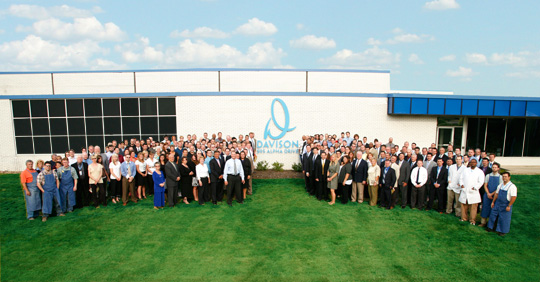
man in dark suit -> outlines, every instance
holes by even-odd
[[[306,149],[306,154],[305,152],[302,158],[302,171],[304,175],[305,179],[305,186],[306,192],[308,192],[310,188],[310,177],[309,179],[311,168],[310,169],[312,157],[311,150],[311,146],[307,144]]]
[[[210,170],[211,191],[212,201],[213,204],[216,205],[218,201],[222,201],[224,193],[224,189],[223,183],[224,185],[223,176],[224,166],[225,164],[220,157],[220,152],[216,150],[214,153],[214,158],[209,162]]]
[[[439,150],[439,154],[436,155],[434,159],[435,163],[436,161],[437,163],[438,159],[443,159],[443,164],[447,164],[446,163],[448,159],[448,157],[449,156],[445,155],[445,148],[443,147],[442,146]]]
[[[327,179],[329,164],[330,163],[327,159],[327,156],[325,152],[321,152],[320,157],[316,160],[315,165],[315,170],[314,174],[316,186],[316,196],[319,201],[328,198],[327,184]]]
[[[408,192],[409,187],[408,183],[410,179],[410,171],[411,171],[409,162],[404,159],[404,154],[400,154],[399,157],[399,177],[397,181],[398,181],[398,188],[401,193],[401,207],[404,208],[406,207],[408,200],[409,190]],[[413,159],[416,163],[416,156],[414,155],[410,158]],[[393,207],[395,205],[397,201],[397,194],[395,198],[396,202],[393,203]]]
[[[391,168],[391,161],[387,158],[385,162],[385,167],[381,171],[381,176],[379,180],[379,185],[381,188],[382,192],[381,207],[385,207],[387,209],[391,209],[391,200],[392,194],[396,180],[396,175],[394,169]]]
[[[319,154],[318,153],[318,148],[313,148],[312,151],[310,163],[310,184],[308,192],[311,194],[309,195],[315,195],[317,188],[317,184],[315,180],[317,176],[316,173],[316,162],[319,161],[320,163],[321,158]]]
[[[443,161],[443,158],[439,158],[437,161],[437,166],[432,168],[429,176],[430,180],[431,186],[428,205],[426,210],[430,210],[433,206],[435,195],[438,199],[438,205],[437,210],[440,214],[444,212],[446,200],[448,180],[448,171]]]
[[[175,158],[174,154],[169,154],[168,160],[169,160],[165,166],[166,184],[167,188],[168,202],[169,207],[173,207],[178,201],[178,184],[180,180],[180,175],[179,170],[176,163],[174,162],[174,158]]]
[[[79,178],[78,178],[76,190],[76,197],[75,204],[76,202],[75,208],[81,208],[84,206],[88,206],[90,202],[89,182],[88,171],[88,164],[85,162],[83,162],[83,158],[80,154],[77,158],[77,162],[72,165],[76,172]]]
[[[363,153],[360,151],[356,151],[356,157],[352,164],[352,181],[353,179],[352,187],[352,191],[351,198],[352,202],[356,202],[361,203],[363,202],[364,190],[367,178],[368,163],[362,158]]]

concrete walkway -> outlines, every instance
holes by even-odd
[[[502,168],[508,171],[512,174],[521,175],[540,175],[540,166],[503,166]]]

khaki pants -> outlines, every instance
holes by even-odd
[[[368,188],[369,198],[370,196],[370,200],[369,202],[370,206],[374,206],[377,204],[378,196],[378,185],[370,185]]]
[[[364,195],[363,197],[364,191],[364,184],[363,186],[362,182],[354,182],[353,180],[352,187],[352,193],[351,198],[352,202],[354,202],[358,201],[358,203],[362,203],[363,201]]]
[[[473,223],[476,223],[476,220],[478,203],[474,204],[465,204],[461,203],[461,219],[464,221],[468,221],[468,220]],[[470,221],[468,218],[468,210],[470,207]]]
[[[137,198],[136,198],[134,189],[135,185],[135,179],[132,179],[134,180],[130,182],[129,183],[128,178],[124,177],[122,179],[122,200],[124,204],[127,203],[128,199],[128,190],[129,188],[129,193],[131,193],[131,201],[135,203],[137,203]]]
[[[452,205],[455,211],[455,215],[458,217],[461,217],[461,204],[459,203],[459,199],[460,193],[457,193],[452,190],[447,190],[447,202],[446,213],[449,214],[452,212]]]

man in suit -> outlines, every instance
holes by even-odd
[[[245,183],[244,173],[242,164],[238,157],[237,153],[233,151],[231,154],[231,158],[225,164],[223,175],[224,183],[227,187],[227,204],[232,207],[232,198],[234,194],[238,203],[243,204],[243,198],[241,186]]]
[[[122,177],[122,197],[123,205],[126,206],[128,199],[128,190],[131,195],[131,200],[135,203],[137,203],[137,198],[135,195],[135,182],[134,178],[137,172],[135,164],[131,161],[129,157],[126,157],[124,162],[122,163],[120,168]]]
[[[396,180],[395,170],[391,168],[391,162],[388,158],[385,162],[385,166],[381,172],[381,176],[379,179],[379,186],[381,187],[382,191],[381,207],[385,207],[387,209],[391,209],[391,202],[392,192],[395,190],[394,187]]]
[[[427,183],[428,175],[427,170],[423,166],[423,160],[417,160],[417,165],[411,172],[411,181],[412,185],[411,194],[411,208],[414,209],[418,206],[419,209],[422,209],[424,207],[425,185]]]
[[[310,169],[311,163],[311,158],[312,156],[311,151],[311,147],[312,146],[308,145],[305,147],[306,151],[302,157],[302,168],[305,180],[305,186],[306,192],[309,192],[310,186],[310,177],[309,179],[311,168]]]
[[[408,191],[409,187],[408,183],[410,178],[410,172],[411,170],[409,162],[404,160],[404,155],[400,153],[399,158],[399,162],[398,166],[399,166],[398,188],[401,193],[402,200],[401,201],[401,206],[403,209],[407,205],[408,199]],[[416,155],[412,155],[410,159],[414,159],[414,163],[416,163]],[[395,205],[396,203],[397,202],[392,203]],[[397,200],[397,195],[396,197],[396,202]]]
[[[398,158],[399,154],[404,154],[402,153],[398,153],[398,155],[394,155],[390,158],[391,162],[391,167],[394,171],[395,172],[396,180],[394,186],[394,190],[392,191],[391,198],[391,208],[395,208],[394,207],[397,202],[398,198],[398,196],[400,193],[399,187],[397,179],[401,178],[400,177],[400,169],[398,163]]]
[[[212,202],[215,206],[218,201],[222,201],[224,192],[223,184],[224,184],[223,178],[223,174],[224,168],[225,163],[221,160],[219,151],[216,150],[214,153],[214,158],[209,162],[210,172],[211,190]]]
[[[440,159],[443,159],[443,164],[447,164],[446,163],[448,159],[448,157],[445,153],[445,148],[443,147],[442,146],[439,150],[439,154],[435,157],[434,161],[437,162],[439,158]]]
[[[310,184],[308,192],[312,195],[315,195],[317,188],[317,184],[315,180],[316,176],[317,178],[316,171],[316,162],[319,161],[320,163],[321,158],[318,151],[318,148],[314,147],[312,150],[311,158],[310,163]]]
[[[362,203],[363,201],[364,190],[367,178],[368,163],[363,159],[363,155],[362,151],[356,151],[356,157],[352,164],[352,193],[351,198],[352,202],[358,201],[358,203]]]
[[[316,196],[319,201],[328,198],[327,184],[327,177],[329,165],[329,161],[327,159],[327,155],[325,152],[321,152],[320,157],[316,160],[315,165],[315,170],[314,174],[316,186],[316,190],[315,192]]]
[[[81,208],[84,206],[88,206],[90,202],[89,184],[88,169],[88,164],[83,161],[82,155],[78,155],[76,163],[72,164],[72,166],[75,170],[79,178],[78,178],[76,190],[75,194],[76,198],[75,203],[76,203],[75,208]]]
[[[178,200],[178,184],[180,180],[180,173],[174,158],[175,158],[174,154],[169,154],[168,158],[169,162],[165,166],[166,184],[167,188],[168,202],[169,207],[174,207]]]
[[[431,186],[428,205],[426,210],[430,210],[433,206],[435,195],[438,199],[438,206],[437,211],[442,214],[444,211],[446,202],[445,197],[447,193],[448,177],[448,171],[444,163],[443,158],[439,158],[437,161],[437,166],[432,168],[430,174],[430,178]]]

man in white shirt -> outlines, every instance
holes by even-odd
[[[73,149],[70,149],[69,154],[68,161],[70,166],[77,162],[77,157],[76,159],[75,153]]]
[[[232,197],[234,192],[237,202],[243,205],[243,200],[242,189],[241,184],[245,183],[244,177],[244,173],[241,161],[238,159],[238,155],[235,151],[231,151],[231,158],[225,164],[224,172],[223,176],[224,180],[224,183],[227,188],[227,204],[232,207]]]
[[[411,172],[411,182],[413,186],[411,193],[411,209],[415,209],[417,203],[419,209],[422,209],[424,205],[425,191],[425,185],[428,178],[428,174],[426,168],[423,167],[423,161],[419,159],[417,162],[417,166]]]
[[[461,204],[459,203],[459,199],[461,188],[459,185],[459,180],[462,173],[466,167],[463,163],[463,160],[461,156],[456,156],[456,164],[451,165],[449,169],[448,177],[447,198],[447,204],[446,213],[449,214],[452,212],[452,205],[455,212],[456,217],[461,217]]]
[[[462,173],[460,177],[459,184],[462,189],[460,195],[459,201],[462,203],[461,208],[462,210],[461,215],[461,221],[465,221],[470,220],[470,224],[475,225],[476,223],[477,207],[481,200],[479,191],[483,186],[485,177],[483,172],[477,166],[477,160],[473,158],[470,161],[470,167],[465,169]],[[470,207],[470,219],[468,219],[468,211]]]
[[[499,235],[503,236],[509,232],[513,205],[517,197],[517,188],[510,180],[511,176],[509,172],[505,172],[501,174],[503,178],[503,183],[499,184],[494,197],[493,201],[491,205],[492,209],[488,223],[488,227],[487,231],[493,231],[496,220],[497,222],[496,230]]]

